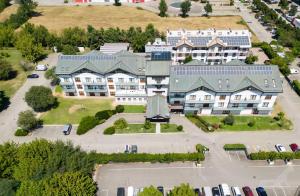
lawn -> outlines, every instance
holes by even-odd
[[[118,27],[121,29],[127,29],[132,26],[145,28],[150,22],[160,31],[164,32],[168,29],[172,30],[181,28],[192,29],[206,29],[210,28],[223,29],[247,29],[248,27],[244,24],[237,23],[243,19],[239,16],[237,16],[203,17],[190,17],[186,18],[176,17],[170,17],[164,18],[160,17],[155,13],[145,10],[138,9],[134,7],[120,6],[121,7],[113,6],[62,6],[58,7],[54,6],[40,6],[36,9],[41,15],[31,18],[28,22],[39,25],[43,25],[53,32],[61,32],[64,28],[77,26],[85,28],[90,24],[96,28],[103,28]]]
[[[177,125],[175,124],[161,124],[161,133],[165,133],[176,132],[183,132],[178,130],[177,129]]]
[[[124,105],[124,113],[144,113],[145,111],[145,106],[143,105]]]
[[[66,123],[79,124],[81,118],[85,116],[92,115],[92,116],[99,111],[108,109],[112,109],[112,100],[108,99],[82,99],[62,98],[58,98],[58,100],[59,104],[57,108],[52,109],[44,114],[43,113],[41,117],[44,122],[44,124],[64,124]]]
[[[234,125],[224,125],[222,122],[225,116],[201,116],[202,119],[210,123],[211,124],[221,124],[222,126],[221,128],[216,131],[253,131],[274,130],[286,130],[287,127],[282,127],[278,125],[278,121],[276,121],[270,116],[234,116]],[[254,119],[255,123],[252,127],[247,124],[252,120],[253,121]]]
[[[13,79],[5,81],[0,81],[0,90],[4,90],[6,94],[6,95],[10,97],[14,95],[16,91],[20,88],[25,81],[26,79],[26,73],[19,64],[22,59],[21,53],[17,50],[12,48],[10,49],[4,49],[0,50],[0,52],[7,53],[10,55],[8,58],[3,58],[12,64],[13,68],[13,69],[17,71],[17,76]]]
[[[155,133],[155,126],[153,123],[150,129],[146,129],[144,128],[144,124],[128,124],[128,127],[124,129],[116,129],[116,132],[114,133],[120,134],[137,133]]]

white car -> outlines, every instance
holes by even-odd
[[[45,65],[39,64],[41,65],[37,65],[35,68],[36,71],[46,71],[47,70],[47,66]]]
[[[231,187],[231,188],[233,195],[234,196],[242,196],[241,192],[239,188],[240,187]]]
[[[299,70],[294,68],[290,68],[291,75],[292,74],[299,74]]]
[[[286,152],[286,148],[281,144],[276,144],[275,147],[278,152]]]

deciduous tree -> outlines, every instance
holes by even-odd
[[[56,104],[56,99],[52,94],[52,92],[50,88],[42,86],[32,86],[29,90],[25,95],[25,100],[29,106],[33,108],[34,111],[40,112],[48,110],[53,106]]]
[[[12,68],[12,65],[8,62],[6,60],[0,59],[0,80],[8,80],[14,77],[15,76],[15,72]]]
[[[29,131],[35,129],[39,124],[39,120],[37,119],[35,114],[30,110],[25,110],[27,111],[20,112],[19,115],[17,123],[19,127],[20,127],[25,130]]]
[[[159,9],[160,13],[159,11],[159,16],[164,17],[168,16],[167,15],[168,6],[167,5],[165,0],[161,0],[159,4]]]
[[[207,16],[210,14],[208,13],[212,13],[213,9],[212,11],[212,6],[209,2],[208,0],[205,6],[204,5],[204,9],[205,11]]]
[[[190,184],[182,184],[179,186],[175,186],[171,191],[169,195],[170,196],[196,196],[196,194],[193,189],[193,188],[188,185]]]
[[[188,12],[190,11],[191,7],[191,2],[188,0],[186,0],[182,2],[180,6],[181,8],[181,16],[184,18],[188,16]]]
[[[158,191],[155,187],[151,185],[150,187],[145,187],[141,193],[140,192],[138,196],[160,196],[162,195],[161,192]]]

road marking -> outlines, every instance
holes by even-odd
[[[263,168],[264,167],[269,168],[284,167],[300,167],[300,165],[288,165],[290,166],[284,165],[271,165],[273,166],[269,165],[262,165],[258,166],[246,166],[248,167],[252,167],[256,168],[254,167],[261,168],[259,167]]]
[[[231,156],[229,152],[227,152],[228,156],[230,161],[232,161]]]
[[[275,196],[278,196],[275,190],[275,188],[272,188],[272,189],[275,194]]]
[[[238,158],[239,162],[241,160],[239,156],[239,153],[237,151],[236,154]]]
[[[284,196],[287,196],[283,187],[280,187],[284,194]]]
[[[150,168],[128,168],[120,169],[122,168],[118,169],[109,169],[109,171],[124,171],[129,170],[127,171],[134,170],[158,170],[173,169],[202,169],[207,168],[202,166],[200,167],[166,167]],[[208,167],[211,168],[213,167]]]

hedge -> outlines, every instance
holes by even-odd
[[[296,93],[300,96],[300,82],[297,80],[293,80],[292,84],[294,89]]]
[[[19,128],[18,128],[15,133],[15,136],[27,136],[29,132],[26,130]]]
[[[115,134],[115,128],[116,127],[112,126],[107,128],[104,130],[104,135],[110,135]]]
[[[104,111],[100,111],[95,114],[95,118],[99,120],[101,120],[105,119],[105,120],[109,119],[112,115],[116,114],[116,110],[102,110]]]
[[[194,124],[198,127],[205,132],[213,132],[215,130],[210,123],[209,123],[200,117],[200,116],[188,114],[185,116],[188,118],[193,118],[197,120],[198,121]]]
[[[77,134],[80,135],[84,134],[85,133],[91,129],[97,126],[100,122],[99,120],[92,116],[85,116],[87,117],[83,117],[80,122],[77,130]],[[101,122],[104,122],[102,119]]]
[[[197,144],[196,147],[196,151],[199,153],[203,153],[205,151],[209,151],[209,148],[208,148],[201,144]]]
[[[269,152],[263,151],[259,151],[261,152],[250,153],[249,155],[249,159],[254,160],[269,160],[267,159],[273,160],[277,160],[275,159],[281,160],[290,159],[288,160],[296,159],[300,159],[300,152],[277,152],[273,151]]]
[[[117,105],[115,109],[117,113],[123,113],[125,109],[123,105]]]
[[[94,153],[89,154],[96,162],[100,164],[115,163],[121,163],[140,162],[163,163],[167,163],[179,161],[203,161],[205,160],[205,156],[201,153],[176,153],[156,154],[149,154],[145,153],[133,154],[118,153],[110,154]]]
[[[223,147],[223,148],[225,151],[236,150],[244,150],[245,151],[246,150],[246,146],[244,144],[240,144],[236,143],[238,144],[225,144]]]

